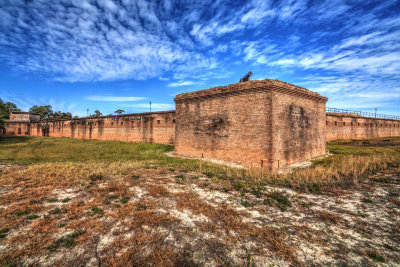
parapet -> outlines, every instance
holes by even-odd
[[[193,100],[205,98],[216,97],[222,96],[228,94],[239,94],[244,92],[253,91],[275,91],[284,93],[292,95],[297,95],[304,98],[312,99],[319,102],[326,102],[328,99],[315,92],[313,92],[305,88],[293,85],[279,80],[269,79],[259,80],[249,81],[241,83],[236,83],[225,86],[220,86],[208,89],[202,90],[186,93],[180,94],[175,97],[175,102],[179,102],[185,100]]]

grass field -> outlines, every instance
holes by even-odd
[[[77,265],[200,266],[338,265],[400,265],[400,176],[400,137],[354,140],[339,140],[328,143],[331,157],[315,160],[313,166],[280,175],[257,169],[244,170],[231,168],[202,161],[166,156],[166,152],[172,151],[174,147],[165,145],[56,138],[6,137],[0,139],[0,260],[4,266],[23,265]]]

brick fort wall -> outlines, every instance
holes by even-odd
[[[400,136],[400,120],[384,119],[372,118],[359,116],[340,113],[327,113],[326,118],[327,135],[326,136],[328,141],[339,139],[356,139],[377,137],[381,137]]]
[[[137,142],[144,142],[166,144],[174,144],[175,138],[175,111],[166,111],[162,112],[144,113],[86,118],[82,118],[69,120],[47,121],[43,121],[39,123],[15,122],[10,121],[6,122],[5,133],[3,128],[3,134],[11,136],[37,136],[60,137],[65,137],[85,139],[110,140],[115,140]]]
[[[0,127],[0,135],[15,136],[42,136],[105,140],[113,140],[167,144],[175,145],[176,154],[193,157],[215,158],[238,163],[250,167],[276,168],[326,153],[326,141],[338,139],[356,139],[378,137],[400,136],[400,120],[373,118],[341,113],[325,113],[325,103],[327,99],[306,89],[280,81],[268,79],[266,80],[245,82],[182,94],[175,97],[176,111],[170,111],[91,117],[68,120],[33,122],[26,121],[26,114],[19,120],[7,121],[4,127]]]
[[[215,158],[230,161],[251,167],[278,168],[290,163],[306,159],[312,156],[322,155],[326,153],[325,124],[325,106],[326,98],[303,88],[279,81],[269,79],[260,81],[252,81],[213,88],[179,95],[175,98],[176,106],[176,135],[175,152],[179,155],[196,157]]]

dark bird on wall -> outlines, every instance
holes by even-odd
[[[243,78],[241,78],[239,82],[245,82],[249,81],[250,77],[252,74],[252,72],[248,72]]]

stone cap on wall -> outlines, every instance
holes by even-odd
[[[257,91],[255,90],[264,91],[276,91],[284,93],[293,95],[297,95],[301,97],[308,98],[321,102],[326,102],[329,98],[324,97],[317,93],[309,90],[305,88],[293,85],[279,80],[269,79],[263,80],[257,80],[249,81],[241,83],[236,83],[225,86],[220,86],[208,89],[200,90],[192,92],[180,94],[173,99],[177,102],[184,100],[192,100],[204,98],[215,97],[223,96],[223,95],[240,93],[248,91]]]

